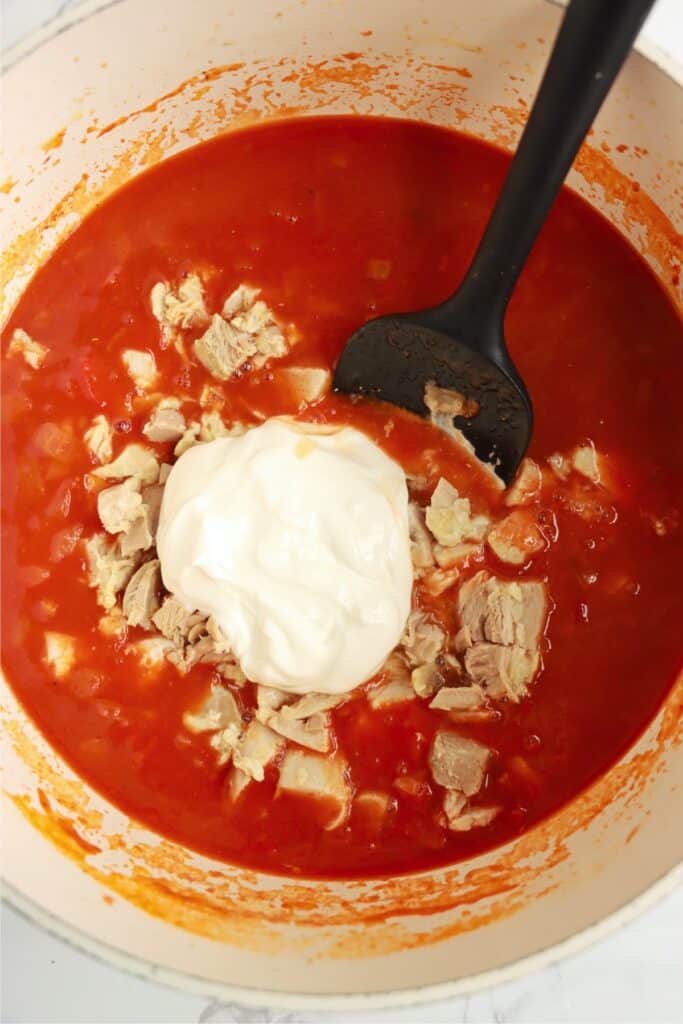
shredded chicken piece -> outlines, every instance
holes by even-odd
[[[415,666],[436,661],[437,658],[443,647],[446,639],[444,631],[430,620],[423,612],[414,609],[409,616],[401,642],[402,646],[410,664]]]
[[[314,692],[303,696],[292,703],[286,703],[282,710],[283,717],[292,720],[309,718],[313,714],[328,711],[336,707],[346,699],[347,694],[327,694]]]
[[[429,754],[429,765],[434,781],[449,790],[456,790],[468,797],[475,795],[482,788],[492,753],[490,749],[477,742],[451,730],[440,729],[435,734]]]
[[[27,332],[20,328],[16,328],[13,332],[7,351],[8,355],[17,355],[21,356],[30,368],[36,370],[40,369],[49,351],[47,347],[34,340]]]
[[[189,630],[204,619],[199,613],[189,611],[172,595],[167,595],[158,610],[153,614],[152,619],[153,624],[162,634],[176,645],[183,645],[187,640]]]
[[[263,782],[266,767],[270,764],[285,746],[284,740],[255,718],[249,725],[233,754],[233,764],[247,776],[258,782]]]
[[[565,456],[559,453],[554,453],[547,457],[547,462],[555,476],[559,479],[563,481],[567,479],[569,475],[571,467]]]
[[[424,397],[426,405],[436,426],[436,417],[448,417],[448,424],[452,427],[453,418],[460,416],[466,418],[473,418],[479,412],[479,404],[476,400],[467,398],[460,392],[439,387],[431,380],[426,384]]]
[[[161,402],[153,411],[148,421],[143,428],[143,434],[151,441],[155,443],[162,443],[178,441],[183,435],[186,429],[185,417],[178,409]]]
[[[593,483],[598,485],[601,481],[601,473],[597,453],[594,444],[589,441],[574,448],[571,458],[571,463],[574,470],[585,477]]]
[[[136,387],[142,390],[146,390],[154,384],[158,376],[158,372],[154,355],[149,352],[133,349],[123,350],[122,359],[126,370]]]
[[[507,506],[525,506],[536,500],[540,494],[542,486],[542,475],[539,466],[533,459],[525,457],[522,461],[515,477],[507,491],[504,499]]]
[[[466,541],[478,541],[482,540],[490,524],[488,517],[481,515],[472,515],[469,499],[460,497],[458,492],[443,476],[437,485],[426,512],[426,524],[440,545],[445,546],[458,545]]]
[[[545,549],[546,543],[532,511],[521,508],[515,510],[494,525],[488,532],[487,541],[489,547],[499,560],[507,564],[518,566],[524,565],[537,554]]]
[[[211,375],[220,380],[227,380],[256,354],[257,347],[252,337],[244,331],[239,329],[218,314],[214,314],[206,331],[194,344],[195,355]]]
[[[196,733],[211,732],[215,734],[210,742],[218,754],[218,764],[222,765],[228,762],[239,742],[243,726],[242,718],[234,696],[229,690],[224,687],[214,683],[207,699],[196,712],[186,712],[183,716],[183,725],[191,732]]]
[[[278,792],[288,792],[316,798],[324,798],[332,805],[330,818],[325,826],[325,830],[332,830],[340,826],[347,818],[350,810],[352,791],[347,779],[347,764],[340,756],[325,757],[299,750],[290,749],[286,753],[280,768]]]
[[[115,534],[128,530],[139,516],[142,504],[139,481],[133,477],[129,477],[119,484],[106,488],[99,493],[97,499],[97,508],[99,517],[103,526],[108,533]]]
[[[424,510],[411,501],[408,507],[408,513],[411,549],[411,555],[413,566],[417,569],[424,569],[432,566],[434,562],[434,556],[431,536],[425,524]]]
[[[150,631],[152,627],[151,617],[159,607],[161,583],[160,564],[158,559],[153,559],[145,563],[134,573],[126,587],[123,599],[123,611],[129,626],[140,626]]]
[[[45,632],[45,654],[44,659],[57,679],[61,679],[67,676],[75,664],[76,656],[76,647],[75,640],[72,636],[59,632]]]
[[[329,714],[324,712],[318,712],[305,719],[289,718],[285,715],[289,706],[285,705],[279,710],[270,712],[265,719],[265,724],[281,736],[302,746],[325,754],[332,749],[332,734]]]
[[[263,713],[269,713],[277,710],[285,704],[291,699],[291,695],[275,688],[260,684],[256,686],[257,704],[257,711]]]
[[[483,806],[471,807],[465,802],[458,810],[459,799],[448,801],[449,793],[444,799],[444,810],[447,816],[449,829],[458,832],[469,831],[474,828],[487,826],[495,819],[500,812],[501,808],[496,806]],[[461,794],[457,794],[458,799]]]
[[[528,691],[528,686],[537,672],[540,664],[540,639],[547,618],[548,604],[544,585],[536,581],[502,581],[481,571],[465,583],[458,593],[457,606],[461,627],[456,639],[456,645],[464,654],[465,669],[470,677],[489,695],[495,697],[506,696],[518,702]]]
[[[104,463],[111,459],[112,455],[112,444],[113,432],[110,424],[106,417],[100,414],[94,417],[91,425],[85,433],[84,438],[86,446],[91,453],[100,463]]]
[[[331,384],[331,374],[329,370],[311,367],[292,367],[278,369],[274,375],[276,380],[285,384],[288,388],[293,399],[297,404],[299,408],[316,402],[328,392]]]
[[[105,636],[111,639],[119,639],[125,636],[127,631],[127,624],[120,608],[116,605],[105,615],[101,616],[98,622],[98,630]]]
[[[202,413],[200,420],[199,442],[208,442],[231,434],[230,430],[223,421],[220,415],[215,409],[211,411]]]
[[[122,479],[128,477],[134,477],[144,484],[151,484],[157,481],[159,470],[159,465],[157,460],[150,450],[139,444],[134,443],[126,446],[115,460],[93,470],[92,475],[104,479]]]
[[[516,645],[528,650],[538,649],[547,613],[547,600],[544,583],[536,581],[502,581],[481,570],[463,585],[458,594],[457,607],[461,623],[470,633],[470,644],[486,640],[496,644]]]
[[[516,646],[504,646],[497,644],[482,642],[466,650],[464,656],[465,668],[470,678],[494,698],[505,696],[516,702],[527,695],[529,685],[538,671],[540,659],[538,651],[528,651]]]
[[[141,494],[146,521],[146,526],[151,536],[153,543],[156,536],[158,525],[163,494],[163,486],[160,484],[152,484],[142,488]]]
[[[172,645],[168,640],[159,636],[152,636],[128,645],[126,649],[137,657],[142,668],[149,673],[157,673],[165,662],[167,654]],[[125,627],[125,620],[121,614],[120,621]]]
[[[118,545],[111,545],[104,534],[98,533],[89,538],[85,543],[85,547],[89,571],[89,585],[97,590],[97,600],[99,605],[108,611],[115,606],[117,594],[127,585],[136,567],[136,559],[131,556],[123,556]]]
[[[485,703],[485,696],[477,686],[448,686],[438,690],[430,703],[429,708],[448,711],[455,710],[468,710],[481,708]]]
[[[254,305],[260,293],[260,289],[256,288],[252,288],[242,283],[231,293],[225,301],[222,311],[222,315],[229,320],[240,314],[244,313]]]
[[[201,428],[199,422],[192,421],[174,447],[174,455],[177,459],[186,451],[190,448],[199,443],[199,436]]]
[[[166,282],[158,282],[152,289],[150,296],[152,311],[154,316],[160,324],[162,336],[162,349],[175,339],[179,330],[200,327],[208,321],[208,315],[205,304],[201,279],[195,274],[190,274],[180,283],[176,294]]]
[[[150,508],[143,502],[130,526],[121,534],[119,542],[121,552],[124,556],[148,550],[154,545],[154,535],[151,527]]]
[[[468,542],[446,547],[439,544],[434,545],[434,554],[436,561],[440,568],[445,569],[457,568],[462,569],[472,560],[483,556],[484,548],[482,543]]]
[[[451,568],[431,570],[425,575],[423,585],[425,590],[432,596],[438,596],[454,586],[459,581],[461,574],[459,568],[455,566]]]
[[[367,692],[367,698],[370,705],[373,709],[379,709],[414,699],[416,695],[411,683],[410,671],[404,659],[398,653],[393,653],[387,660],[384,666],[381,679],[377,684],[370,686]]]
[[[245,333],[249,336],[256,348],[256,353],[252,361],[255,367],[262,367],[268,359],[280,357],[286,354],[287,346],[279,326],[272,312],[263,301],[256,301],[251,305],[237,314],[231,316],[230,323],[238,330]],[[232,296],[227,299],[222,314],[226,315],[226,308],[230,308]]]
[[[430,663],[418,666],[412,670],[411,677],[411,682],[414,690],[417,695],[422,698],[428,698],[435,694],[444,683],[444,679],[438,667],[435,663]]]

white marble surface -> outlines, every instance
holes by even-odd
[[[468,997],[409,1009],[346,1014],[294,1013],[248,1009],[191,995],[138,979],[96,961],[41,930],[4,904],[0,912],[0,1021],[33,1024],[161,1024],[278,1021],[330,1024],[334,1021],[368,1022],[454,1022],[525,1024],[581,1024],[591,1022],[627,1024],[683,1024],[683,887],[672,895],[627,927],[573,958],[518,981]],[[0,0],[0,39],[5,50],[35,27],[46,24],[74,0]],[[646,25],[645,34],[683,61],[683,0],[660,0]]]

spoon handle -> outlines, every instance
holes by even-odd
[[[482,239],[461,287],[438,311],[444,324],[466,312],[468,320],[483,318],[499,327],[513,288],[539,231],[573,161],[654,0],[571,0],[565,15],[537,95],[504,184]]]

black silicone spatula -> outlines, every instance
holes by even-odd
[[[571,0],[516,154],[476,254],[457,292],[441,305],[419,312],[384,316],[368,322],[351,336],[337,364],[333,387],[339,392],[372,396],[427,416],[424,394],[427,381],[462,394],[478,403],[478,414],[454,420],[482,459],[491,461],[506,484],[512,479],[529,443],[534,419],[530,397],[507,352],[503,328],[505,309],[523,265],[578,150],[628,52],[654,0]],[[550,316],[547,324],[548,344],[553,343],[553,325]]]

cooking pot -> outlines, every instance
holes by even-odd
[[[514,841],[469,861],[432,872],[368,881],[337,882],[275,877],[213,861],[156,835],[125,816],[82,782],[44,741],[3,682],[0,707],[4,766],[2,867],[7,898],[41,925],[124,968],[225,999],[289,1007],[387,1005],[459,994],[518,975],[576,949],[620,924],[675,884],[683,854],[683,674],[654,721],[614,767],[566,807]],[[11,53],[5,80],[5,179],[0,185],[3,243],[2,318],[6,317],[32,272],[90,209],[132,176],[202,139],[264,119],[351,112],[406,117],[447,125],[513,149],[561,17],[559,7],[539,0],[420,0],[295,0],[169,2],[165,0],[84,0],[54,24],[47,40],[36,34]],[[601,211],[643,255],[679,307],[683,304],[679,283],[683,97],[681,71],[658,55],[633,53],[570,176],[570,185]]]

